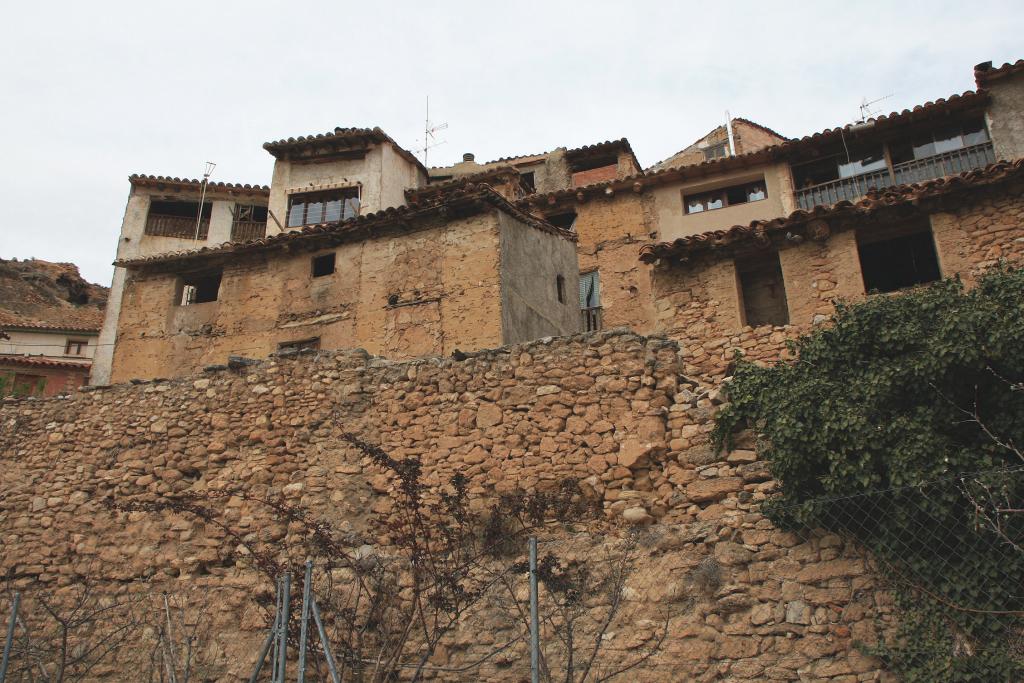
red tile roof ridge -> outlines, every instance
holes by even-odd
[[[378,125],[371,128],[353,127],[336,127],[331,131],[324,133],[313,134],[265,142],[262,147],[272,154],[276,151],[297,147],[323,141],[338,140],[363,137],[370,138],[377,142],[386,142],[392,145],[399,154],[429,175],[428,170],[414,154],[400,145]]]
[[[159,175],[143,174],[131,174],[128,179],[133,185],[140,184],[172,184],[196,186],[201,186],[202,181],[197,179],[182,178]],[[254,185],[216,181],[207,183],[209,188],[226,190],[256,192],[269,194],[270,188],[265,185]]]
[[[586,145],[574,148],[568,148],[565,146],[560,146],[550,150],[537,153],[519,155],[503,157],[483,162],[477,162],[480,166],[485,166],[498,163],[509,162],[536,157],[541,158],[546,157],[560,150],[569,153],[574,152],[587,151],[605,146],[620,144],[625,144],[635,159],[635,155],[626,137],[615,140],[607,140]],[[430,171],[441,171],[453,168],[459,163],[449,165],[430,167]]]
[[[397,207],[389,207],[376,212],[360,215],[343,221],[315,224],[253,240],[238,242],[225,242],[219,245],[203,247],[199,249],[164,253],[140,258],[117,260],[114,265],[122,267],[143,266],[149,264],[268,249],[290,241],[321,236],[355,234],[359,231],[383,226],[397,219],[406,221],[425,215],[444,212],[447,208],[459,202],[483,201],[518,218],[532,227],[548,232],[572,241],[577,239],[575,233],[550,224],[510,202],[487,184],[469,184],[432,201],[416,202]]]
[[[753,221],[746,225],[735,225],[728,228],[682,237],[672,241],[643,245],[639,251],[640,261],[651,263],[661,258],[687,255],[692,253],[726,247],[737,242],[765,236],[795,227],[815,219],[846,215],[871,213],[885,207],[918,202],[923,199],[977,186],[993,184],[1017,177],[1024,177],[1024,158],[1011,161],[1000,161],[980,169],[917,183],[907,184],[871,191],[861,200],[854,202],[844,200],[829,206],[816,206],[809,210],[800,209],[783,217]]]
[[[998,67],[993,67],[993,63],[990,61],[979,64],[974,67],[974,75],[976,84],[979,89],[983,88],[989,82],[1024,70],[1024,59],[1019,59],[1014,62],[1007,62]]]
[[[6,362],[20,365],[39,366],[74,368],[82,368],[87,369],[91,367],[92,363],[92,359],[58,359],[41,356],[29,356],[18,354],[0,354],[0,363]]]

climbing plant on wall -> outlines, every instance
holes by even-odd
[[[721,445],[738,427],[749,426],[757,430],[780,491],[764,508],[775,523],[786,528],[822,528],[850,535],[868,550],[893,587],[900,625],[871,650],[906,681],[1024,681],[1024,474],[1024,271],[1000,267],[989,272],[969,291],[956,279],[894,296],[877,296],[856,305],[839,305],[833,322],[794,342],[797,361],[764,368],[741,360],[728,390],[730,402],[717,419],[716,437]]]

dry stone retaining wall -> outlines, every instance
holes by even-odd
[[[749,441],[733,453],[714,453],[706,439],[719,395],[683,378],[683,360],[675,342],[616,330],[484,351],[466,358],[391,362],[356,351],[306,354],[235,368],[215,368],[194,377],[81,391],[65,399],[7,401],[0,409],[0,571],[14,587],[65,586],[88,580],[111,592],[149,584],[161,590],[202,589],[217,605],[218,633],[209,648],[222,665],[220,681],[245,678],[267,622],[253,599],[271,589],[221,529],[181,515],[112,512],[103,500],[155,500],[170,493],[236,490],[298,502],[339,529],[370,533],[368,513],[387,509],[392,482],[339,437],[346,430],[382,446],[394,457],[421,457],[430,484],[444,484],[456,471],[465,475],[476,500],[509,491],[553,487],[566,478],[576,478],[585,493],[601,500],[606,520],[580,520],[589,530],[571,535],[552,532],[546,546],[584,560],[618,537],[628,524],[647,525],[650,533],[626,593],[637,619],[610,634],[608,657],[642,647],[666,607],[684,593],[696,598],[673,614],[663,652],[630,675],[641,680],[877,680],[878,662],[859,653],[852,643],[873,639],[876,620],[889,621],[889,602],[865,570],[862,558],[835,536],[798,537],[775,529],[756,509],[775,486]],[[292,528],[242,497],[211,498],[229,527],[261,541],[277,542],[301,560]],[[482,618],[440,651],[434,664],[458,664],[503,640],[507,620]],[[493,658],[470,679],[521,681],[529,658],[522,646]],[[721,582],[704,595],[693,593],[694,571],[703,561],[721,568]],[[108,667],[96,674],[120,681],[124,673]]]

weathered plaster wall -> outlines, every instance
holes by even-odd
[[[578,283],[579,271],[575,244],[561,237],[534,229],[507,215],[501,213],[499,222],[501,293],[502,344],[519,343],[543,337],[576,334],[581,328],[578,300]],[[563,280],[563,301],[558,300],[557,277]]]
[[[319,337],[323,348],[360,347],[395,358],[448,353],[458,345],[472,350],[501,344],[500,285],[498,271],[498,235],[496,214],[487,213],[411,233],[381,236],[336,247],[336,272],[324,277],[312,278],[310,259],[327,251],[260,254],[235,258],[225,263],[218,302],[176,306],[177,273],[138,273],[126,283],[112,373],[115,382],[138,377],[178,377],[210,364],[225,362],[230,354],[264,358],[283,342]]]
[[[83,359],[92,358],[96,351],[97,333],[25,331],[6,329],[7,339],[0,339],[0,354],[23,354],[39,356],[46,356],[65,357],[66,344],[68,340],[86,341],[88,344],[81,355],[66,356],[73,359]]]
[[[754,361],[771,361],[787,357],[784,342],[809,330],[813,324],[824,322],[833,313],[835,300],[855,301],[866,296],[857,247],[857,228],[882,231],[901,228],[907,220],[929,220],[943,277],[959,276],[969,285],[975,281],[979,272],[1003,260],[1012,264],[1024,264],[1024,189],[1018,184],[1004,188],[979,192],[968,201],[947,204],[928,216],[910,215],[903,219],[847,221],[833,228],[828,239],[781,245],[779,252],[791,324],[784,327],[743,327],[740,311],[741,304],[733,259],[723,255],[702,256],[681,264],[662,264],[653,273],[657,331],[679,341],[686,359],[685,372],[708,381],[726,374],[738,350]]]
[[[384,447],[394,458],[420,456],[429,483],[440,484],[456,473],[465,475],[473,498],[554,486],[566,476],[579,479],[581,492],[599,501],[608,521],[580,519],[576,534],[546,533],[544,550],[584,561],[600,558],[606,545],[600,538],[625,520],[652,525],[625,593],[630,620],[607,634],[606,651],[614,664],[641,651],[669,610],[669,634],[661,655],[629,674],[637,681],[698,680],[877,680],[878,662],[861,654],[853,643],[873,641],[876,622],[891,624],[889,601],[877,589],[858,554],[835,536],[799,536],[774,529],[757,508],[776,487],[753,449],[716,453],[707,444],[714,404],[681,376],[682,360],[671,342],[614,331],[496,349],[461,362],[446,358],[393,364],[358,352],[319,353],[171,381],[76,393],[71,399],[4,403],[0,417],[0,571],[16,590],[48,591],[88,579],[98,592],[202,592],[215,621],[208,646],[219,666],[218,682],[245,680],[266,627],[269,586],[222,528],[172,513],[112,512],[103,501],[151,501],[170,493],[231,491],[301,504],[338,529],[347,529],[352,552],[378,542],[375,528],[367,525],[370,510],[386,511],[394,483],[340,439],[342,431],[352,431]],[[254,500],[227,495],[204,500],[232,530],[301,563],[309,550],[296,530]],[[431,661],[440,667],[475,660],[521,631],[521,622],[499,608],[467,621]],[[472,672],[474,680],[519,681],[528,667],[524,641]],[[701,561],[719,565],[722,584],[705,595],[694,588],[691,573]],[[134,663],[127,651],[108,669],[95,672],[99,680],[125,680]],[[467,680],[457,672],[437,679]]]
[[[404,190],[425,185],[425,176],[419,168],[395,152],[389,143],[382,143],[370,147],[363,159],[338,159],[323,161],[305,161],[275,160],[269,203],[270,210],[286,231],[287,227],[288,195],[296,193],[358,186],[360,190],[360,213],[364,214],[405,204]],[[268,222],[268,234],[281,231],[271,218]]]
[[[1021,114],[1024,109],[1024,73],[1018,73],[994,81],[987,86],[992,98],[986,112],[986,120],[993,144],[996,160],[1013,160],[1024,157],[1024,118]]]
[[[656,227],[662,240],[670,241],[680,237],[747,224],[754,220],[775,218],[788,213],[784,198],[791,194],[791,187],[788,183],[788,168],[780,164],[767,164],[763,166],[717,175],[712,179],[699,179],[661,185],[651,190],[656,212]],[[761,180],[763,176],[766,186],[767,194],[766,199],[693,214],[685,214],[684,196]]]
[[[117,246],[116,256],[117,260],[139,258],[162,253],[198,248],[194,240],[144,234],[151,201],[155,198],[198,202],[200,196],[199,191],[162,191],[155,188],[133,186],[127,202]],[[109,384],[112,376],[113,350],[116,339],[126,274],[123,268],[115,267],[103,324],[98,342],[99,346],[93,365],[90,381],[95,384]],[[235,203],[264,203],[266,196],[242,193],[209,192],[206,201],[211,203],[211,215],[207,238],[200,241],[199,246],[216,245],[230,240]],[[268,220],[268,231],[274,232],[273,221]]]

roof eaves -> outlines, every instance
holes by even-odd
[[[131,174],[128,181],[134,186],[167,186],[174,185],[182,187],[198,188],[202,186],[203,181],[197,179],[181,178],[157,175],[137,174]],[[265,185],[238,184],[227,182],[209,182],[207,187],[212,190],[217,191],[238,192],[254,194],[269,194],[270,188]]]
[[[974,67],[974,75],[976,84],[979,89],[983,88],[992,81],[1017,73],[1024,71],[1024,58],[1011,63],[1005,63],[999,67],[994,67],[991,61],[979,64]]]

